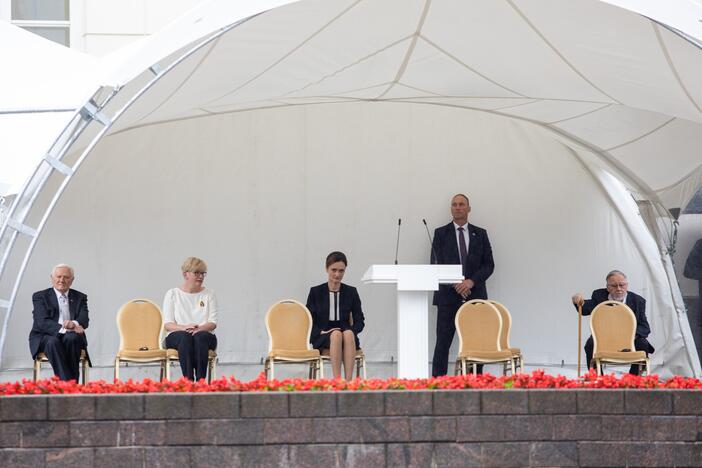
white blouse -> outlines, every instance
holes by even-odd
[[[178,288],[173,288],[166,292],[164,299],[162,311],[163,312],[164,324],[170,322],[178,324],[187,324],[194,323],[199,325],[203,325],[208,322],[217,324],[218,305],[214,290],[206,288],[198,293],[187,293]]]

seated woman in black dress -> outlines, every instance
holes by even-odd
[[[341,378],[341,362],[343,361],[344,373],[347,380],[352,380],[356,350],[359,346],[358,334],[364,329],[364,317],[361,307],[361,301],[356,289],[351,286],[341,283],[347,267],[347,257],[341,252],[335,251],[328,255],[326,261],[326,269],[328,276],[328,281],[322,284],[311,288],[308,297],[306,304],[312,315],[313,323],[310,341],[315,349],[323,350],[328,348],[330,356],[334,378]]]

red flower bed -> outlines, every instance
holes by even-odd
[[[274,380],[266,381],[262,373],[254,381],[242,382],[232,377],[216,379],[209,385],[203,379],[196,383],[185,379],[159,382],[148,379],[140,381],[95,381],[82,385],[75,382],[63,382],[55,378],[33,382],[25,379],[21,382],[0,383],[0,395],[55,394],[102,394],[172,392],[251,392],[274,391],[324,391],[409,390],[460,389],[612,389],[630,388],[637,389],[702,389],[702,380],[678,376],[662,381],[655,375],[642,377],[626,374],[620,377],[612,375],[598,376],[593,370],[579,379],[571,379],[558,375],[554,376],[545,374],[541,369],[531,373],[497,377],[490,374],[479,375],[451,376],[423,379],[375,379],[346,381],[325,379],[321,380],[296,379]]]

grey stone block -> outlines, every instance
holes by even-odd
[[[114,446],[117,446],[119,441],[119,423],[116,421],[90,421],[88,422],[71,422],[69,427],[70,433],[70,447],[76,447]]]
[[[384,393],[372,391],[352,391],[350,392],[339,392],[337,395],[337,414],[340,416],[380,416],[384,415]]]
[[[245,467],[264,467],[289,466],[288,459],[288,446],[284,445],[276,445],[262,446],[247,446],[225,447],[221,446],[211,447],[192,447],[191,452],[192,466],[197,466],[198,468]]]
[[[529,413],[536,414],[572,414],[577,413],[577,393],[573,390],[527,390]]]
[[[432,395],[430,391],[395,391],[385,393],[385,414],[392,416],[429,415],[433,412]]]
[[[426,441],[430,442],[437,441],[456,442],[456,417],[446,417],[416,417],[410,418],[410,437],[412,441]]]
[[[627,446],[627,464],[630,466],[652,466],[667,467],[674,466],[676,457],[677,444],[665,443],[632,443]]]
[[[481,392],[476,390],[438,390],[432,392],[433,400],[433,414],[438,415],[455,415],[480,414],[480,398]]]
[[[289,417],[288,398],[288,394],[284,392],[272,393],[274,392],[264,392],[262,393],[241,393],[240,398],[241,405],[240,412],[240,416],[244,418],[264,418]]]
[[[191,449],[183,447],[148,447],[144,449],[144,456],[145,466],[155,468],[167,468],[165,467],[179,468],[187,466],[195,466],[191,463],[190,450]]]
[[[331,417],[336,416],[337,394],[334,392],[294,392],[289,394],[289,408],[291,417]]]
[[[580,442],[578,445],[578,454],[580,466],[612,466],[617,467],[622,466],[626,466],[627,460],[627,443],[619,442]]]
[[[313,441],[316,443],[332,443],[336,444],[351,443],[358,443],[363,441],[363,437],[361,423],[361,418],[340,418],[316,418],[313,427]]]
[[[191,418],[217,418],[234,419],[239,417],[239,407],[240,401],[239,394],[235,393],[198,393],[192,395],[192,403]]]
[[[374,467],[385,466],[386,462],[384,445],[380,444],[361,444],[357,445],[348,445],[343,447],[342,458],[342,462],[341,466],[352,467]]]
[[[242,419],[235,419],[233,420],[223,420],[215,421],[215,443],[219,445],[250,445],[261,444],[264,438],[264,419],[252,419],[248,420]]]
[[[388,444],[386,447],[386,466],[391,467],[422,467],[437,466],[434,462],[434,445],[430,443],[413,443],[409,444]],[[335,465],[326,465],[330,467]]]
[[[485,442],[481,444],[482,450],[482,454],[483,466],[509,467],[510,466],[524,466],[529,464],[531,447],[531,443],[521,442]]]
[[[481,393],[481,414],[524,414],[528,413],[528,392],[521,390],[486,390]]]
[[[165,445],[171,446],[188,445],[210,445],[214,443],[219,431],[218,421],[212,420],[170,420],[166,422],[165,439]]]
[[[590,390],[581,390],[577,391],[577,410],[579,414],[622,414],[624,411],[624,392],[621,390],[607,390],[594,389]]]
[[[191,417],[192,398],[190,394],[181,393],[171,394],[150,394],[144,395],[144,415],[145,419],[187,419]]]
[[[381,444],[366,444],[360,445],[353,444],[349,445],[291,445],[288,450],[289,458],[289,465],[296,467],[314,467],[327,466],[354,467],[385,466],[385,447]]]
[[[636,440],[639,429],[639,425],[643,424],[644,417],[631,415],[602,415],[602,435],[601,440],[606,441],[625,441]]]
[[[94,452],[92,448],[67,448],[63,449],[51,449],[46,451],[45,456],[45,460],[46,466],[54,468],[63,467],[70,468],[92,466]]]
[[[673,411],[672,393],[668,390],[644,390],[628,389],[624,394],[625,412],[629,414],[671,414]]]
[[[335,467],[345,466],[342,464],[343,456],[343,445],[328,445],[316,444],[306,445],[290,445],[288,451],[290,466],[298,468]]]
[[[676,441],[678,442],[689,441],[695,442],[699,437],[697,425],[697,416],[679,416],[675,417],[669,416],[652,416],[650,417],[644,417],[642,422],[638,427],[638,435],[640,440],[655,441]]]
[[[461,444],[455,443],[437,443],[433,445],[434,451],[434,466],[447,467],[460,467],[487,466],[483,462],[482,446],[478,443],[465,443]]]
[[[166,421],[129,421],[129,422],[119,422],[119,445],[127,447],[132,446],[153,446],[164,445],[166,440]]]
[[[94,452],[94,463],[96,467],[123,468],[144,468],[144,449],[140,447],[97,447]]]
[[[314,439],[313,428],[313,423],[311,419],[302,418],[286,419],[279,419],[268,419],[263,422],[264,430],[263,443],[268,444],[282,444],[309,443]]]
[[[572,466],[578,466],[578,450],[576,442],[536,442],[531,444],[529,462],[530,466],[557,466],[561,467]]]
[[[0,415],[3,421],[39,421],[48,419],[48,397],[44,396],[26,396],[3,396],[0,400]]]
[[[702,415],[702,392],[691,390],[678,390],[676,391],[671,391],[673,402],[673,413],[677,414],[692,415]]]
[[[553,424],[552,417],[548,415],[516,416],[497,416],[484,415],[480,416],[465,416],[457,417],[457,438],[458,442],[499,441],[530,441],[551,440],[553,436]]]
[[[555,440],[572,440],[576,441],[585,440],[602,440],[602,417],[598,415],[553,415],[553,432]]]
[[[69,422],[26,422],[21,425],[22,436],[21,434],[21,441],[22,447],[28,448],[41,447],[65,447],[69,445]]]
[[[125,394],[121,395],[101,395],[95,397],[95,419],[99,419],[114,420],[118,419],[125,420],[136,420],[144,418],[144,395],[136,394]]]
[[[702,467],[702,442],[696,442],[694,443],[683,443],[675,444],[675,466],[692,467]]]
[[[5,447],[19,447],[20,443],[21,425],[18,423],[0,423],[0,448]]]
[[[4,449],[0,450],[0,466],[10,468],[36,468],[45,466],[45,455],[44,450],[38,449],[15,449]]]
[[[95,413],[95,397],[91,395],[59,395],[49,398],[48,414],[50,420],[87,420],[94,419]]]

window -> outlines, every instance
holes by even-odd
[[[45,38],[66,46],[70,46],[70,23],[69,6],[70,0],[12,0],[11,13],[11,19],[13,24]]]

